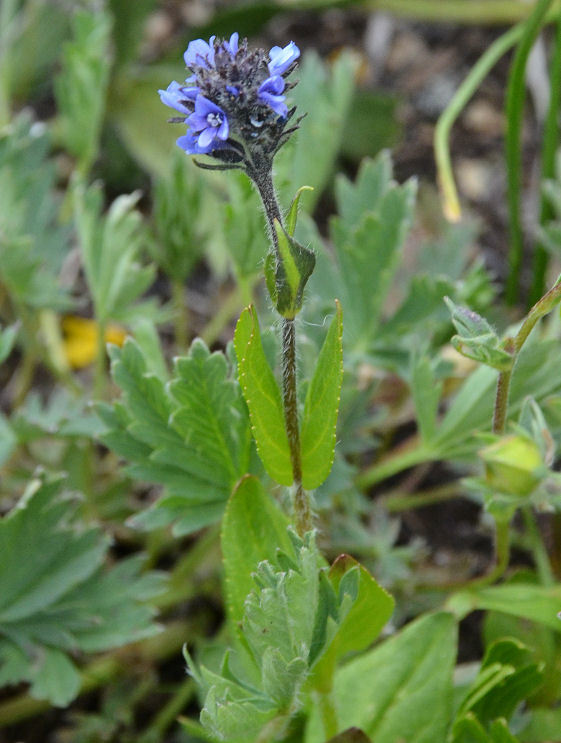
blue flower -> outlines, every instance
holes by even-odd
[[[195,111],[188,118],[186,122],[193,132],[199,132],[198,137],[198,146],[208,151],[208,149],[215,139],[226,141],[229,135],[229,126],[227,117],[224,111],[218,106],[199,93],[195,101]]]
[[[186,87],[181,85],[175,81],[172,81],[166,90],[159,90],[158,92],[163,103],[183,114],[190,115],[193,109],[188,107],[184,104],[190,101],[194,101],[200,90],[196,87]]]
[[[214,65],[215,52],[214,41],[216,37],[212,36],[208,43],[201,39],[197,39],[190,42],[184,54],[184,60],[187,67],[190,68],[197,65],[208,69]]]
[[[225,50],[233,57],[235,57],[238,51],[239,46],[238,45],[239,40],[239,36],[238,32],[234,32],[230,37],[229,41],[223,41],[222,45]]]
[[[283,48],[276,46],[272,48],[269,53],[270,60],[268,67],[271,77],[278,75],[282,75],[293,63],[300,55],[300,50],[292,40],[288,45]]]
[[[285,101],[285,96],[281,95],[284,90],[285,84],[284,79],[279,75],[275,75],[265,80],[260,86],[258,90],[258,98],[272,108],[274,112],[280,116],[285,117],[288,111]]]

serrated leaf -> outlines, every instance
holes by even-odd
[[[451,342],[457,351],[468,358],[485,364],[500,371],[506,371],[512,368],[513,362],[513,355],[504,350],[496,333],[486,320],[475,312],[465,307],[456,305],[448,296],[444,299],[451,313],[451,319],[459,334],[452,337]]]
[[[273,295],[276,309],[284,317],[292,320],[301,309],[304,289],[313,271],[315,264],[315,256],[312,250],[305,247],[287,233],[279,222],[275,220],[274,227],[278,244],[278,252],[276,256],[275,277],[275,289]]]
[[[305,402],[301,433],[302,482],[305,489],[314,489],[320,486],[328,476],[333,463],[336,439],[336,428],[343,374],[343,360],[342,337],[343,332],[342,311],[339,303],[336,299],[336,311],[317,361],[313,377],[308,388]]]
[[[80,172],[84,174],[89,170],[97,154],[99,138],[105,106],[105,96],[108,83],[111,58],[109,51],[111,28],[111,17],[99,9],[94,12],[80,10],[75,13],[73,20],[73,40],[63,45],[62,56],[62,69],[55,81],[55,93],[59,110],[59,121],[60,135],[69,152],[78,158]]]
[[[134,208],[140,197],[140,192],[120,196],[112,203],[106,216],[102,216],[102,193],[96,185],[87,188],[76,177],[73,188],[75,218],[87,282],[93,299],[96,317],[99,322],[104,323],[111,319],[126,322],[144,313],[153,311],[148,304],[134,304],[150,285],[154,277],[154,266],[140,266],[138,260],[150,239],[139,212]]]
[[[378,325],[384,301],[401,260],[400,252],[413,215],[415,184],[411,181],[400,187],[391,180],[391,163],[387,153],[383,153],[374,161],[365,160],[354,185],[341,177],[337,184],[337,198],[339,215],[331,220],[330,231],[334,244],[337,261],[337,293],[345,309],[346,321],[346,335],[353,346],[363,349],[372,339]]]
[[[225,576],[226,604],[229,618],[235,628],[241,620],[243,615],[245,599],[254,587],[252,575],[258,564],[264,560],[274,561],[278,549],[289,551],[292,547],[287,535],[288,519],[265,491],[259,481],[254,477],[248,476],[242,480],[231,495],[224,515],[221,539]]]
[[[240,384],[249,410],[253,434],[256,442],[259,455],[269,476],[281,484],[288,486],[292,485],[293,477],[289,445],[284,423],[284,417],[280,390],[265,356],[262,345],[257,315],[254,307],[250,306],[243,311],[236,326],[234,342],[238,364]]]
[[[122,349],[110,347],[113,377],[123,392],[123,401],[112,406],[98,406],[98,412],[109,429],[100,436],[105,443],[128,461],[128,472],[134,478],[164,485],[167,489],[162,498],[148,510],[135,516],[132,523],[143,528],[156,528],[173,523],[175,534],[188,533],[217,520],[223,512],[228,497],[234,485],[250,468],[251,438],[247,413],[238,383],[230,377],[230,370],[222,353],[211,353],[202,341],[195,339],[187,356],[176,358],[171,381],[166,386],[161,378],[150,372],[142,352],[134,340],[128,338]]]
[[[2,557],[0,576],[0,683],[31,682],[31,694],[61,706],[68,704],[79,690],[80,680],[69,654],[77,650],[92,651],[106,650],[154,634],[158,628],[152,623],[153,611],[141,602],[160,592],[162,585],[160,577],[150,573],[139,579],[142,557],[124,561],[108,571],[102,567],[109,543],[97,529],[87,529],[75,523],[76,503],[60,496],[60,482],[42,483],[35,480],[17,505],[0,523],[0,553]]]
[[[333,694],[340,730],[355,724],[377,743],[395,743],[399,740],[418,743],[430,743],[445,740],[452,707],[452,675],[456,652],[456,624],[451,614],[439,613],[425,616],[411,623],[390,639],[342,667],[335,675]],[[324,743],[323,726],[318,711],[315,707],[311,712],[304,743]]]

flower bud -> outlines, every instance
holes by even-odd
[[[520,435],[510,435],[501,438],[480,451],[480,455],[485,464],[485,479],[490,488],[499,493],[507,495],[522,497],[530,495],[543,478],[544,465],[540,450],[535,442],[530,438]]]

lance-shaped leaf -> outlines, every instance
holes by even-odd
[[[458,352],[471,359],[487,365],[500,371],[505,371],[511,369],[513,362],[513,356],[502,347],[501,342],[495,331],[485,319],[470,309],[456,305],[450,298],[444,297],[445,301],[452,315],[452,321],[459,334],[452,337],[451,342]]]
[[[300,199],[304,191],[314,191],[313,187],[309,186],[302,186],[297,191],[286,216],[286,228],[288,235],[293,236],[295,232],[297,221]]]
[[[411,374],[411,389],[416,410],[418,425],[423,443],[428,443],[433,439],[436,432],[436,422],[438,407],[442,389],[442,384],[436,382],[434,371],[427,356],[416,356],[413,360]]]
[[[259,455],[269,476],[280,484],[288,486],[292,485],[293,477],[289,445],[285,427],[281,395],[278,385],[266,358],[262,345],[257,315],[254,307],[250,306],[243,311],[237,323],[234,338],[234,344],[238,361],[240,384],[249,410],[252,429]]]
[[[302,479],[304,488],[311,489],[319,487],[328,476],[333,463],[336,439],[336,428],[343,372],[343,361],[342,338],[343,330],[342,311],[339,303],[336,299],[336,312],[319,355],[313,377],[307,392],[305,403],[301,434]]]
[[[274,288],[271,293],[271,277],[272,259],[270,259],[266,267],[268,275],[267,284],[274,304],[278,312],[284,317],[291,319],[301,310],[304,288],[313,271],[315,264],[315,255],[311,250],[303,246],[285,231],[280,223],[275,220],[275,228],[278,244],[278,255],[273,256],[276,261],[274,268]]]

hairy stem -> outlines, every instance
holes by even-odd
[[[285,424],[289,445],[295,492],[293,504],[296,530],[301,536],[312,527],[311,509],[309,498],[302,485],[302,471],[297,396],[296,343],[294,319],[282,317],[282,393]],[[264,208],[268,224],[270,236],[275,252],[279,258],[278,240],[275,228],[275,221],[283,224],[282,214],[277,200],[271,173],[267,172],[253,172],[251,175],[260,195]]]
[[[302,471],[296,384],[296,353],[294,320],[283,318],[282,337],[282,368],[283,390],[283,402],[286,430],[289,443],[295,491],[294,502],[294,508],[297,532],[302,535],[311,529],[311,512],[309,498],[302,485]]]

